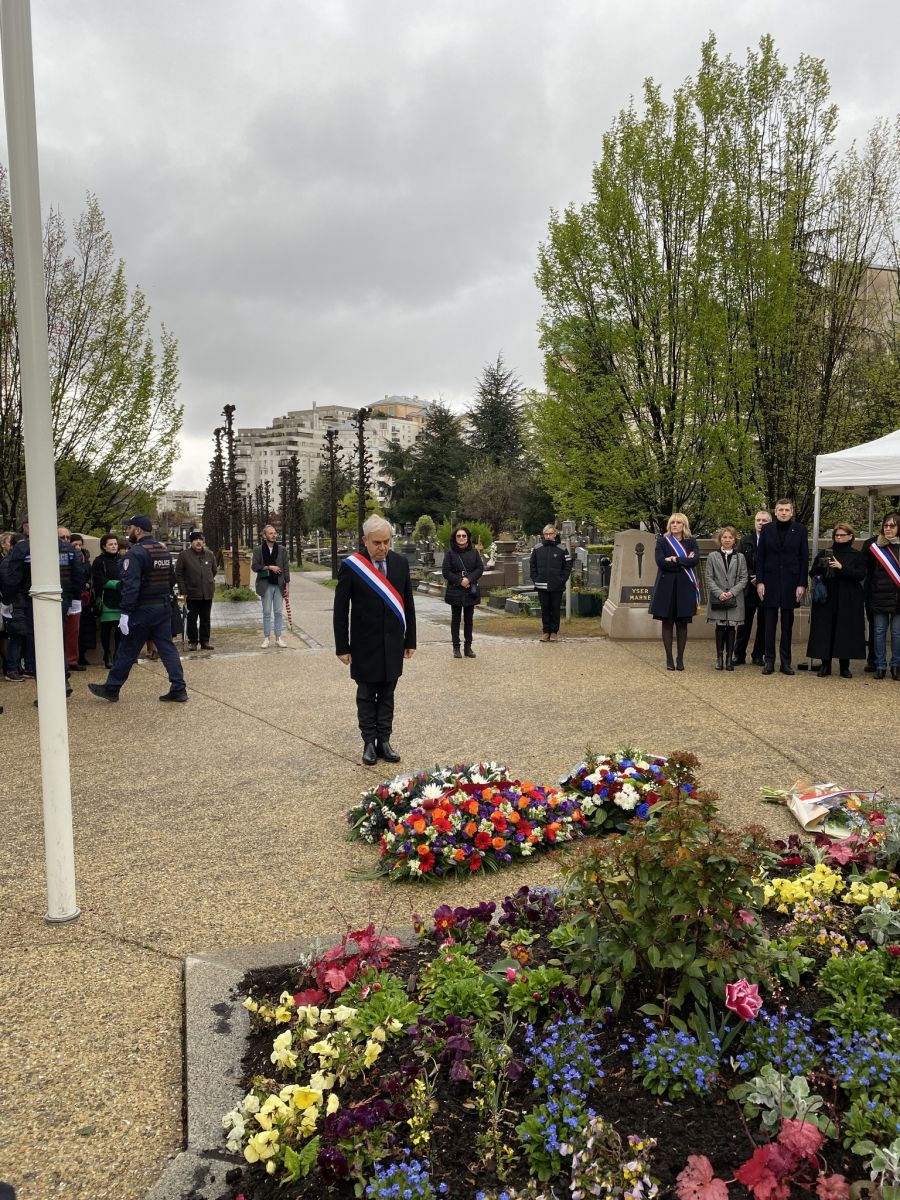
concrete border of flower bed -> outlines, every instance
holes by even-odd
[[[238,1084],[240,1065],[249,1031],[249,1015],[235,993],[238,984],[250,970],[312,960],[340,941],[341,933],[190,954],[183,961],[184,1000],[183,1055],[185,1145],[146,1195],[146,1200],[213,1200],[226,1188],[225,1174],[236,1166],[236,1158],[225,1150],[222,1117],[242,1099],[244,1091]],[[408,928],[382,931],[408,945],[416,941],[413,931]]]

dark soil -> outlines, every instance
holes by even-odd
[[[598,1066],[602,1072],[589,1102],[626,1139],[632,1132],[658,1140],[651,1158],[653,1175],[659,1180],[661,1195],[672,1194],[673,1182],[690,1154],[706,1154],[720,1177],[729,1180],[734,1170],[750,1156],[757,1143],[738,1106],[726,1093],[738,1081],[726,1068],[712,1098],[692,1098],[671,1102],[648,1093],[633,1075],[629,1053],[621,1049],[622,1035],[627,1031],[639,1037],[644,1033],[640,1020],[629,1017],[635,1006],[627,997],[620,1015],[599,1031],[602,1049]],[[493,1164],[476,1149],[476,1138],[482,1127],[472,1104],[472,1084],[452,1082],[445,1071],[438,1080],[435,1095],[438,1105],[427,1155],[431,1163],[433,1184],[446,1183],[448,1200],[471,1200],[479,1189],[501,1189]],[[307,1179],[286,1186],[245,1165],[237,1165],[229,1177],[231,1187],[216,1200],[308,1200],[324,1198],[347,1200],[354,1196],[353,1181],[325,1184],[315,1167]],[[367,1076],[341,1086],[340,1093],[344,1109],[375,1099],[381,1079],[417,1062],[406,1037],[390,1043]],[[289,966],[252,972],[241,983],[240,994],[273,997],[311,983]],[[269,1029],[251,1036],[243,1063],[244,1083],[248,1088],[254,1075],[270,1076],[273,1070],[269,1058],[275,1033]],[[510,1089],[506,1123],[512,1147],[517,1144],[515,1126],[538,1100],[528,1069]],[[433,942],[425,941],[392,957],[391,970],[409,981],[436,951]],[[841,1172],[851,1181],[862,1176],[861,1161],[842,1149],[838,1140],[829,1140],[824,1146],[827,1170]],[[781,1000],[792,1009],[811,1014],[828,999],[813,987],[794,989]],[[508,1166],[504,1187],[523,1187],[528,1180],[527,1161],[518,1154]],[[478,954],[485,966],[503,954],[496,947],[480,947]],[[568,1197],[567,1182],[561,1177],[556,1184],[556,1195]],[[515,1049],[518,1056],[525,1058],[522,1024]],[[736,1200],[749,1194],[733,1183],[728,1190]],[[536,961],[548,956],[537,942],[531,946]],[[777,924],[781,918],[766,913],[767,924]],[[834,1091],[826,1085],[822,1090],[827,1099]]]

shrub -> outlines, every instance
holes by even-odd
[[[752,910],[763,902],[757,874],[775,857],[762,827],[732,828],[716,818],[716,796],[694,792],[693,784],[682,782],[698,763],[692,755],[672,755],[668,761],[671,783],[661,791],[653,821],[581,850],[567,871],[573,908],[565,950],[571,969],[583,975],[582,990],[598,1002],[608,992],[614,1010],[619,1008],[629,983],[648,1001],[640,1011],[655,1015],[683,1007],[689,999],[704,1008],[710,1005],[711,995],[723,998],[726,984],[741,976],[754,977],[763,959],[765,935]]]

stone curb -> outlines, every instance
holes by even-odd
[[[339,934],[197,953],[185,957],[183,964],[184,996],[184,1022],[183,1033],[185,1146],[146,1195],[145,1200],[214,1200],[226,1187],[225,1174],[237,1165],[235,1157],[226,1151],[221,1118],[242,1099],[244,1092],[237,1082],[250,1024],[248,1013],[233,993],[244,976],[253,969],[310,961],[341,940]],[[405,945],[415,942],[415,936],[408,927],[383,931],[383,936],[395,936]]]

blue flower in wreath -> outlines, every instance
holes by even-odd
[[[603,798],[608,798],[608,788],[602,788],[598,794]]]
[[[581,785],[582,790],[587,793],[593,793],[593,784],[589,780],[585,779]]]
[[[650,808],[650,805],[645,801],[637,805],[634,811],[636,817],[646,820],[648,816]]]

